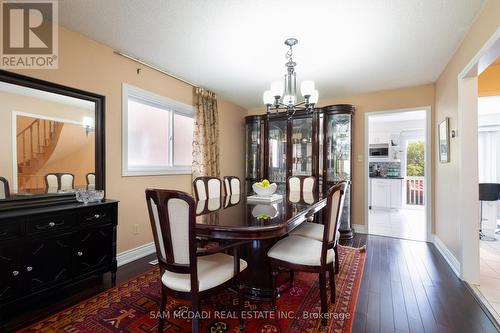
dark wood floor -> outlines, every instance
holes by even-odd
[[[433,244],[375,236],[359,235],[353,240],[354,246],[367,245],[367,254],[364,272],[356,310],[353,333],[372,332],[388,333],[413,332],[447,332],[451,333],[498,332],[495,327],[464,283],[458,279]]]
[[[497,332],[496,328],[465,285],[455,275],[432,244],[376,236],[357,234],[354,239],[344,244],[357,247],[367,244],[367,257],[355,317],[353,333],[374,332],[386,333],[417,332],[439,332],[452,333]],[[13,331],[65,308],[110,287],[109,275],[102,279],[89,281],[84,291],[66,295],[50,302],[44,306],[38,305],[31,310],[11,317],[0,328],[0,332]],[[147,262],[155,258],[151,255],[119,268],[117,276],[117,284],[152,268]]]

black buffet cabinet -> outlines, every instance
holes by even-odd
[[[0,313],[9,306],[27,303],[31,300],[59,292],[66,287],[74,285],[88,277],[111,272],[112,281],[114,285],[117,270],[116,251],[117,201],[105,200],[105,202],[84,204],[76,202],[43,207],[19,209],[0,212]]]

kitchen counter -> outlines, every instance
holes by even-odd
[[[401,177],[385,176],[370,176],[370,178],[379,179],[394,179],[403,180],[404,178],[405,177]]]

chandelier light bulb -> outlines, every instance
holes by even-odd
[[[313,92],[312,92],[310,97],[309,98],[309,103],[312,104],[316,104],[318,102],[319,98],[319,94],[318,90],[313,90]]]
[[[315,90],[315,85],[314,81],[310,80],[305,80],[303,81],[302,81],[300,90],[303,97],[309,96],[313,95],[312,94]]]
[[[273,95],[273,96],[277,96],[281,97],[283,95],[284,87],[283,82],[279,81],[276,81],[271,83],[271,91]]]
[[[268,90],[263,93],[263,101],[265,105],[272,105],[274,101],[274,96],[272,91],[270,90]]]

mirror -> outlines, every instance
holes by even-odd
[[[0,202],[5,201],[44,199],[57,197],[59,202],[63,198],[74,200],[75,192],[77,188],[96,189],[104,189],[103,158],[104,146],[102,129],[104,97],[97,95],[3,71],[0,71],[0,152],[2,156],[0,160],[0,178],[4,179],[0,184]]]

